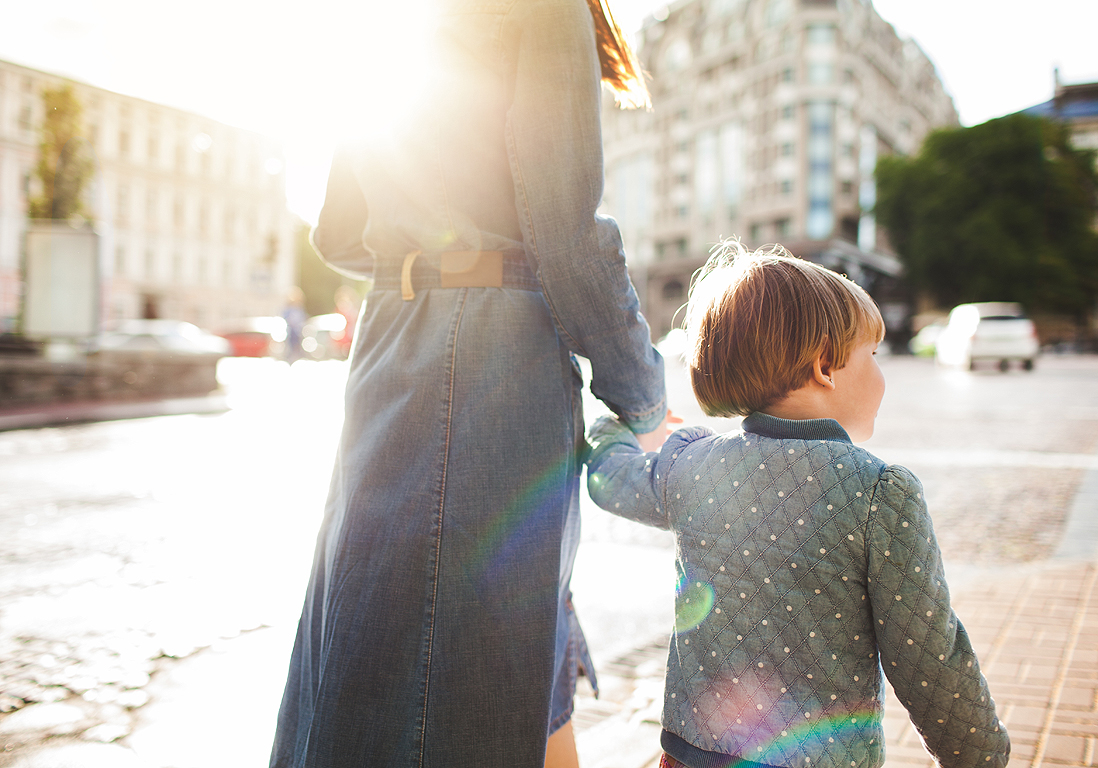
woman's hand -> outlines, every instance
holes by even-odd
[[[643,451],[648,452],[658,451],[665,441],[667,436],[671,433],[672,429],[669,425],[683,423],[682,419],[674,415],[669,408],[666,416],[656,428],[651,432],[635,435]]]

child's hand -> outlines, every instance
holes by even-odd
[[[643,451],[648,452],[658,451],[665,441],[667,436],[671,433],[672,429],[668,424],[679,424],[683,423],[682,418],[675,416],[669,409],[665,418],[654,430],[648,433],[641,434],[637,434],[636,437]]]

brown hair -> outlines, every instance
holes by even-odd
[[[597,47],[603,81],[614,91],[616,103],[620,106],[632,108],[651,108],[651,102],[640,65],[624,34],[614,19],[606,0],[587,0],[595,25]]]
[[[834,368],[843,368],[852,349],[863,341],[883,339],[885,326],[879,310],[867,293],[852,281],[820,265],[791,256],[780,244],[750,253],[735,239],[723,243],[694,278],[687,313],[691,376],[694,393],[706,414],[714,416],[745,415],[768,407],[810,380],[814,360],[823,353]]]

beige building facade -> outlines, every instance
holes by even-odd
[[[720,240],[735,235],[750,247],[781,241],[797,254],[842,270],[878,294],[889,294],[900,268],[871,213],[875,200],[874,167],[881,154],[917,152],[923,137],[933,128],[958,124],[956,111],[928,58],[913,41],[901,39],[866,0],[680,0],[646,22],[637,40],[642,64],[651,76],[653,111],[620,111],[607,105],[603,117],[606,175],[604,209],[621,224],[631,267],[657,338],[671,328],[673,314],[685,301],[690,277]],[[897,324],[905,310],[886,295],[882,304]]]
[[[69,82],[83,107],[85,132],[94,162],[94,176],[85,191],[87,207],[100,238],[101,320],[105,329],[118,320],[134,318],[182,319],[215,330],[243,317],[278,314],[294,281],[293,232],[296,220],[286,207],[282,152],[277,142],[255,133],[227,126],[196,114],[126,96],[0,60],[0,332],[17,330],[23,291],[21,274],[28,201],[38,185],[34,173],[43,112],[42,91]]]

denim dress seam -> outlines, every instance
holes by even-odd
[[[460,329],[469,289],[462,289],[463,293],[450,335],[450,362],[448,376],[446,429],[444,443],[442,471],[440,483],[434,558],[434,566],[429,625],[427,635],[427,649],[426,668],[424,678],[424,698],[420,736],[419,765],[425,765],[426,736],[430,698],[431,674],[440,567],[446,495],[446,486],[453,412],[454,390],[456,371],[457,337]]]

